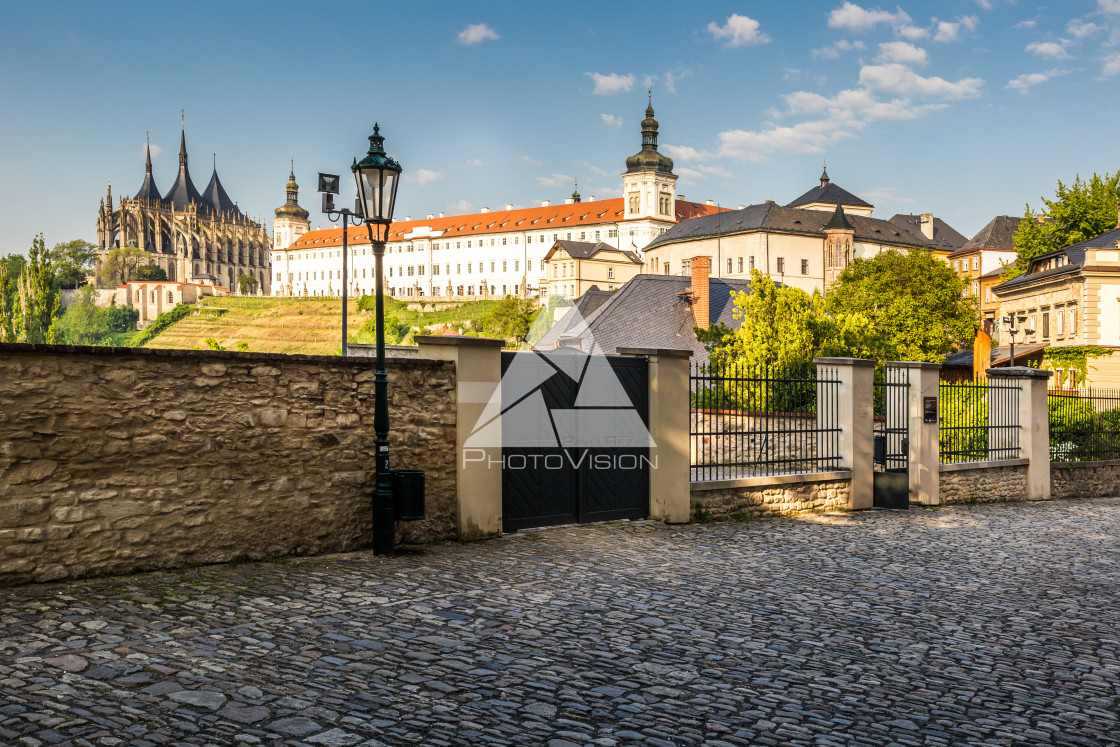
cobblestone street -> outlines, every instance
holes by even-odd
[[[388,561],[366,553],[229,566],[0,590],[0,743],[7,744],[590,744],[1075,744],[1120,744],[1120,499],[989,505],[669,527],[653,523],[595,525],[530,532],[480,544],[433,546]]]

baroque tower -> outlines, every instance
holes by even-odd
[[[658,123],[654,116],[651,92],[644,118],[641,123],[642,141],[641,151],[626,159],[626,172],[622,174],[625,219],[647,218],[663,220],[675,220],[675,205],[676,201],[675,184],[678,177],[673,172],[673,160],[657,151]]]
[[[855,232],[839,201],[829,221],[824,225],[823,229],[826,236],[825,243],[825,268],[824,285],[826,289],[832,285],[843,270],[850,265],[853,258]]]
[[[276,250],[285,249],[310,230],[309,212],[298,204],[298,185],[295,180],[293,160],[288,182],[286,184],[286,203],[275,209],[275,217],[273,221],[273,243]],[[276,255],[283,258],[275,268],[279,278],[277,287],[282,295],[293,296],[292,274],[286,265],[288,253]]]

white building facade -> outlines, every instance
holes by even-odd
[[[401,299],[530,296],[538,295],[546,281],[544,258],[556,241],[601,242],[636,253],[682,220],[710,214],[718,210],[714,205],[677,200],[672,160],[657,151],[657,124],[651,104],[642,123],[642,151],[626,159],[627,171],[622,174],[622,198],[583,201],[577,191],[557,206],[546,201],[533,208],[518,208],[508,204],[501,210],[454,216],[434,215],[394,222],[390,228],[384,260],[384,288],[390,295]],[[273,226],[277,236],[273,253],[273,296],[337,296],[342,294],[342,228],[297,232],[289,215],[281,226],[280,208]],[[348,229],[349,259],[346,292],[351,296],[375,293],[374,258],[365,226]],[[289,188],[289,204],[295,200]]]

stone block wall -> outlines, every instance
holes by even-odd
[[[1051,463],[1051,494],[1053,498],[1092,498],[1120,496],[1120,460],[1106,462],[1088,462],[1067,464],[1063,463]]]
[[[225,352],[0,345],[0,585],[250,558],[345,551],[369,546],[372,528],[374,375],[372,360]],[[397,524],[401,541],[423,541],[456,536],[454,364],[414,359],[389,361],[392,467],[427,471],[426,520]]]
[[[791,482],[780,482],[753,484],[735,485],[733,480],[726,484],[708,484],[694,481],[691,486],[691,503],[693,516],[701,512],[712,518],[724,518],[747,514],[751,516],[778,516],[810,511],[820,511],[846,508],[849,504],[850,479],[828,479]]]
[[[961,470],[954,465],[941,465],[939,478],[940,500],[941,504],[952,504],[982,502],[999,502],[1025,500],[1027,496],[1027,464],[1017,464],[1006,466],[985,462]]]

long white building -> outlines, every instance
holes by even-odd
[[[637,253],[680,221],[714,213],[719,209],[709,203],[687,202],[676,195],[672,160],[657,150],[658,126],[651,103],[642,122],[642,151],[626,159],[626,171],[622,175],[623,198],[583,201],[577,191],[561,204],[543,203],[527,209],[506,205],[504,209],[457,216],[429,215],[417,221],[409,217],[390,226],[384,266],[387,293],[398,298],[536,296],[545,282],[544,257],[556,241],[602,242]],[[272,294],[280,296],[337,296],[342,294],[342,228],[311,231],[309,222],[297,214],[294,178],[288,184],[288,203],[276,212]],[[375,293],[374,260],[365,226],[349,228],[350,260],[347,293],[352,296]]]

